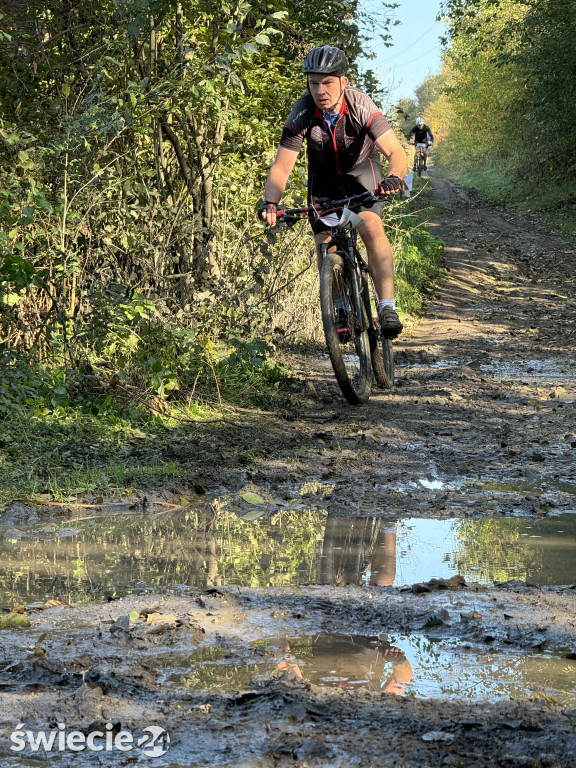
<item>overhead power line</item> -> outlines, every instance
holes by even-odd
[[[379,66],[385,66],[390,63],[403,56],[405,53],[416,45],[425,37],[438,26],[439,22],[436,22],[430,27],[421,35],[415,40],[407,46],[402,47],[402,49],[396,53],[386,61],[382,62]],[[383,43],[379,44],[383,46]]]
[[[430,48],[426,51],[422,53],[418,56],[408,61],[393,65],[395,69],[401,69],[414,63],[428,56],[432,53],[437,51],[437,49],[434,45],[434,47]]]

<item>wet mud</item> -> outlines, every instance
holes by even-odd
[[[343,402],[320,350],[290,358],[306,381],[306,396],[270,414],[244,413],[239,425],[206,425],[157,449],[188,470],[183,483],[148,489],[148,500],[123,517],[144,534],[109,529],[99,549],[116,553],[97,570],[110,578],[96,579],[98,530],[91,533],[68,512],[14,505],[0,515],[4,556],[15,559],[13,597],[21,600],[31,627],[0,630],[0,754],[4,766],[48,765],[45,751],[11,751],[13,729],[105,730],[141,732],[148,726],[162,727],[171,737],[168,752],[152,759],[135,750],[50,754],[50,765],[127,765],[149,761],[161,766],[361,766],[495,768],[573,767],[576,759],[576,595],[570,539],[561,556],[544,552],[570,528],[576,505],[576,361],[574,241],[548,231],[528,217],[488,205],[450,181],[433,180],[441,215],[430,226],[446,243],[446,275],[424,318],[396,342],[397,380],[393,391],[375,392],[368,406],[354,409]],[[433,560],[424,523],[446,524],[464,522],[477,547],[442,571],[443,556]],[[150,501],[178,505],[197,547],[189,549],[180,537],[155,560],[161,541],[168,540],[169,517]],[[58,554],[77,541],[75,570],[57,569]],[[531,562],[521,556],[521,537],[546,539]],[[43,549],[48,553],[41,584],[31,565]],[[77,602],[93,575],[97,585],[87,606]],[[234,551],[235,532],[253,543]],[[535,575],[548,556],[550,579]],[[118,588],[122,573],[136,576],[123,591]],[[413,579],[401,572],[407,562],[416,562]],[[400,534],[415,520],[413,538]],[[155,567],[138,571],[143,559]]]

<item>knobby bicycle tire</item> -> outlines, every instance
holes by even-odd
[[[366,316],[360,319],[356,317],[352,280],[353,278],[345,268],[343,257],[337,253],[324,253],[320,279],[320,299],[324,332],[329,355],[335,375],[343,395],[349,403],[357,405],[367,403],[371,390],[371,358]],[[345,341],[338,337],[336,321],[335,300],[344,297],[348,306],[346,312],[349,332]],[[361,309],[365,315],[364,305]]]
[[[377,386],[382,389],[389,389],[393,387],[395,372],[394,354],[391,340],[387,339],[381,339],[381,347],[379,343],[379,335],[378,330],[372,321],[373,311],[371,299],[371,280],[364,274],[363,281],[363,295],[365,306],[365,310],[369,320],[369,337],[372,368]]]
[[[422,151],[418,155],[417,168],[417,172],[418,176],[421,176],[423,169],[424,164]]]

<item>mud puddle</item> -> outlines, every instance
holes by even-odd
[[[552,489],[556,489],[568,495],[576,495],[576,483],[558,476],[543,475],[533,471],[526,470],[523,477],[509,477],[509,473],[493,471],[491,477],[453,477],[449,479],[442,477],[432,462],[426,477],[417,477],[406,482],[392,485],[393,490],[400,492],[411,492],[422,489],[433,491],[458,491],[462,493],[474,490],[484,491],[487,495],[493,492],[499,494],[520,494],[533,493],[537,494]]]
[[[562,706],[576,707],[576,661],[559,654],[529,653],[514,651],[496,652],[454,637],[434,639],[420,633],[371,636],[344,634],[319,633],[312,635],[271,639],[253,642],[254,655],[239,661],[243,649],[236,652],[213,646],[202,648],[184,659],[172,659],[170,667],[160,679],[167,685],[182,685],[192,691],[232,691],[249,689],[255,676],[289,674],[318,686],[350,691],[364,690],[414,696],[420,698],[465,699],[470,701],[523,699],[538,694],[551,697]]]
[[[574,530],[569,516],[551,517],[575,508],[576,384],[573,379],[575,311],[573,242],[538,230],[514,214],[483,206],[454,184],[438,180],[439,202],[447,209],[433,231],[445,240],[448,270],[420,325],[406,329],[397,342],[397,378],[394,390],[375,391],[367,407],[351,409],[342,399],[329,366],[296,354],[308,386],[297,403],[283,401],[274,414],[244,414],[238,425],[199,425],[157,446],[156,460],[179,462],[183,479],[165,489],[152,482],[137,490],[175,504],[194,494],[243,496],[184,513],[158,515],[158,507],[109,521],[56,520],[58,532],[33,526],[29,510],[8,510],[1,520],[15,529],[0,543],[5,608],[17,595],[24,604],[62,594],[72,606],[49,603],[27,611],[30,629],[6,629],[1,633],[0,756],[10,765],[10,731],[20,723],[43,731],[58,722],[87,733],[96,725],[111,722],[138,735],[147,724],[166,728],[172,747],[158,765],[248,768],[370,768],[383,765],[440,768],[574,768],[576,729],[572,660],[576,650],[576,589],[549,585],[574,583]],[[352,634],[368,638],[383,632],[410,664],[402,696],[383,690],[395,666],[379,660],[371,679],[352,652],[315,653],[314,637]],[[135,753],[116,761],[102,752],[89,761],[103,766],[134,763]],[[137,446],[127,459],[136,466],[144,449]],[[70,754],[62,765],[81,765],[82,756]],[[55,513],[38,509],[38,524]],[[288,638],[289,649],[274,643],[275,638]],[[38,756],[29,754],[21,764],[33,765]],[[206,678],[198,688],[193,676]],[[98,604],[79,603],[88,596]]]
[[[213,585],[276,586],[301,584],[401,586],[459,574],[468,580],[486,584],[513,578],[530,581],[540,585],[567,585],[576,584],[576,515],[567,514],[541,519],[432,519],[410,518],[393,519],[340,517],[315,510],[281,513],[250,522],[229,511],[215,515],[209,509],[184,511],[157,519],[139,515],[78,523],[70,536],[46,535],[44,529],[28,531],[28,536],[11,540],[9,529],[0,545],[1,558],[0,577],[5,585],[4,602],[28,604],[58,596],[72,602],[151,591],[205,588]]]
[[[496,379],[551,385],[568,383],[572,384],[576,382],[576,368],[573,363],[568,366],[565,361],[549,360],[511,361],[499,360],[494,360],[489,363],[480,365],[478,369]]]
[[[527,384],[558,385],[576,382],[576,364],[569,363],[565,360],[550,359],[536,360],[501,360],[495,359],[487,361],[483,359],[451,360],[435,360],[431,362],[401,365],[402,353],[397,358],[398,370],[448,369],[461,366],[478,370],[482,374],[493,379]],[[486,340],[496,343],[502,339],[493,337]]]

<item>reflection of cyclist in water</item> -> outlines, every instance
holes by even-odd
[[[320,583],[337,585],[367,583],[376,586],[393,586],[396,575],[396,521],[373,518],[346,518],[329,515],[325,527],[320,574]]]
[[[376,518],[353,518],[328,515],[325,528],[319,579],[319,583],[341,585],[362,583],[377,586],[392,586],[396,577],[396,521]],[[318,634],[312,641],[313,670],[315,678],[336,681],[340,686],[351,680],[367,685],[371,690],[379,690],[402,695],[406,683],[412,679],[412,668],[403,651],[390,643],[384,635],[373,637],[338,634]],[[277,664],[280,671],[289,671],[301,678],[300,660],[290,653],[290,644],[286,639],[278,643],[287,655]]]
[[[404,696],[405,685],[412,679],[412,667],[402,650],[390,644],[385,635],[374,637],[338,634],[318,634],[313,639],[311,648],[312,652],[312,660],[306,663],[311,667],[316,682],[330,682],[343,688],[347,681],[365,685],[371,690],[378,690]],[[290,642],[285,638],[270,643],[279,645],[286,654],[277,666],[278,670],[289,672],[302,679],[301,662],[291,653]]]

